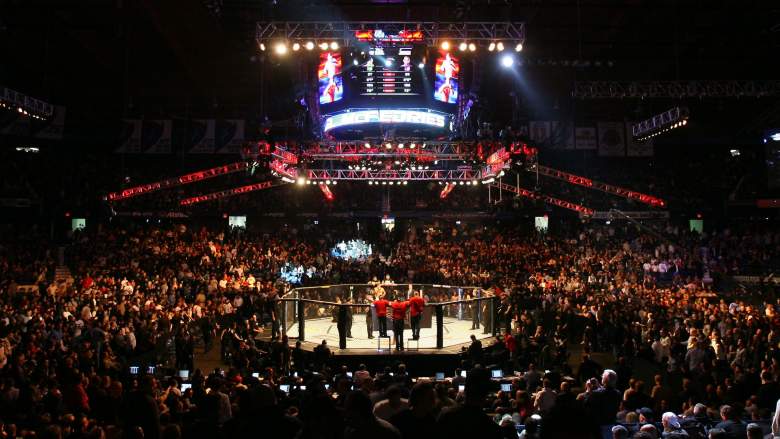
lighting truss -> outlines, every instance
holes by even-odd
[[[0,87],[0,108],[3,108],[15,111],[23,115],[38,119],[44,119],[52,117],[54,113],[54,106],[51,104],[16,91],[5,87]]]
[[[676,106],[652,117],[632,125],[632,134],[634,139],[639,140],[646,140],[651,137],[666,131],[686,125],[688,116],[688,109],[684,107],[678,107]]]
[[[577,212],[585,216],[589,216],[593,214],[595,210],[574,203],[559,199],[543,194],[507,184],[499,182],[490,185],[499,189],[514,193],[520,196],[536,200],[540,200],[546,203]]]
[[[279,160],[283,163],[288,164],[298,164],[298,156],[283,149],[276,147],[271,155]]]
[[[298,169],[290,166],[286,163],[280,159],[276,159],[269,162],[269,168],[276,174],[281,177],[286,178],[293,180],[297,179],[298,173]]]
[[[529,173],[538,170],[539,174],[567,182],[573,184],[597,190],[633,200],[656,207],[666,207],[666,201],[650,195],[601,182],[592,180],[588,178],[569,173],[537,164],[535,169],[528,169]]]
[[[465,160],[471,158],[473,154],[449,152],[441,153],[431,150],[424,149],[416,145],[414,149],[407,144],[402,148],[398,148],[394,147],[390,149],[382,146],[371,147],[367,148],[363,147],[355,148],[341,148],[337,151],[331,152],[324,152],[308,150],[303,153],[304,157],[316,160],[358,161],[363,159],[386,158],[404,160],[413,159],[419,161],[427,162],[440,160],[442,161]]]
[[[159,190],[197,182],[203,180],[246,170],[249,165],[245,162],[238,162],[230,164],[199,171],[173,178],[157,182],[142,185],[122,190],[123,191],[109,193],[107,197],[108,201],[117,201],[153,192]]]
[[[638,220],[667,220],[671,217],[668,211],[623,211],[618,215],[611,211],[596,211],[589,217],[592,219],[615,220],[629,219]]]
[[[225,190],[183,199],[179,202],[181,206],[187,206],[203,202],[215,200],[232,196],[244,194],[250,192],[266,189],[286,184],[286,182],[272,180]]]
[[[752,97],[773,97],[780,96],[780,81],[776,80],[687,80],[681,81],[576,81],[572,95],[576,99],[650,98],[667,98],[671,99],[686,98],[729,98]]]
[[[444,187],[440,193],[440,199],[446,199],[455,187],[457,185],[454,183],[447,183]]]
[[[334,196],[329,186],[328,185],[324,185],[320,184],[322,185],[318,185],[326,200],[328,201],[332,201],[334,200]]]
[[[525,44],[525,24],[521,22],[433,22],[365,21],[287,21],[285,22],[257,22],[256,27],[256,40],[258,44],[270,45],[273,41],[316,41],[320,40],[337,41],[347,47],[356,40],[356,31],[381,30],[386,34],[397,34],[403,31],[422,31],[422,42],[430,46],[437,46],[444,40],[484,42],[508,41]]]
[[[385,142],[372,143],[368,142],[349,142],[327,143],[311,146],[305,149],[302,155],[313,160],[341,160],[352,161],[370,157],[402,158],[414,158],[418,160],[465,160],[473,158],[475,149],[480,145],[472,142],[449,142],[407,141],[399,144],[397,140],[391,143]],[[504,147],[500,144],[494,143],[487,143],[482,145],[484,149],[490,151],[494,149]]]
[[[485,179],[497,177],[504,167],[512,155],[503,147],[493,153],[487,158],[486,163],[481,172],[481,178]]]
[[[311,182],[324,181],[352,180],[361,181],[442,181],[471,182],[479,178],[479,172],[472,170],[407,170],[403,171],[399,170],[338,170],[310,169],[305,171],[306,179]]]

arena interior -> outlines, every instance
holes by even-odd
[[[583,0],[5,0],[0,9],[0,439],[170,439],[189,438],[360,439],[661,439],[759,439],[780,437],[780,85],[776,60],[780,47],[780,7],[770,1]]]

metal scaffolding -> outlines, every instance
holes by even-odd
[[[238,162],[204,170],[203,170],[164,180],[125,189],[121,191],[109,193],[107,196],[107,201],[117,201],[161,190],[192,183],[211,178],[229,174],[246,170],[249,165],[245,162]]]
[[[535,169],[528,169],[529,172],[537,172],[542,175],[560,180],[573,184],[597,190],[628,199],[633,200],[656,207],[666,207],[666,202],[659,198],[639,192],[597,181],[584,177],[536,164]]]
[[[551,196],[532,191],[522,188],[499,182],[491,184],[491,186],[496,188],[514,193],[519,196],[521,196],[535,200],[540,200],[546,203],[577,212],[585,216],[589,216],[593,214],[595,210],[574,203],[552,197]]]
[[[467,160],[474,156],[474,145],[461,142],[418,142],[373,144],[366,142],[341,142],[330,144],[320,144],[302,151],[302,156],[314,160],[335,160],[352,161],[375,158],[385,158],[414,159],[419,161],[454,160]]]
[[[776,80],[682,80],[678,81],[576,81],[572,95],[576,99],[666,98],[673,99],[686,98],[712,98],[773,97],[780,96],[780,81]]]
[[[369,170],[350,170],[338,169],[334,170],[320,169],[308,169],[298,175],[304,176],[309,182],[350,180],[365,181],[396,181],[400,182],[407,181],[450,181],[476,184],[480,177],[479,171],[473,170]]]
[[[355,35],[357,31],[382,30],[384,34],[397,34],[403,31],[421,31],[423,44],[436,47],[443,40],[483,42],[511,41],[517,43],[525,43],[525,24],[521,22],[424,22],[414,21],[408,22],[388,21],[275,21],[273,22],[258,22],[256,26],[256,42],[266,44],[275,41],[309,41],[316,42],[321,40],[336,41],[345,46],[351,46],[356,40]]]
[[[180,200],[180,206],[186,206],[208,201],[219,199],[274,187],[286,184],[287,183],[275,180],[263,182],[234,188],[197,196]]]

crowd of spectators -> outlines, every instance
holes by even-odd
[[[337,236],[287,227],[273,234],[212,230],[182,225],[167,227],[101,227],[75,234],[65,254],[72,278],[54,280],[55,248],[41,238],[5,241],[0,252],[0,429],[4,437],[227,437],[240,436],[357,438],[373,436],[414,438],[442,434],[452,437],[516,437],[519,425],[524,437],[595,437],[605,425],[615,437],[745,437],[759,420],[765,434],[780,432],[768,423],[780,398],[779,303],[772,290],[728,296],[715,293],[722,277],[738,272],[744,265],[767,265],[778,258],[780,235],[770,229],[726,230],[701,236],[670,227],[665,232],[675,243],[627,226],[600,226],[590,223],[547,235],[505,228],[453,226],[412,227],[367,260],[349,261],[334,258],[328,253]],[[287,262],[306,267],[305,284],[364,282],[389,275],[398,283],[442,283],[490,288],[500,302],[497,342],[483,349],[478,339],[465,353],[461,367],[450,379],[425,379],[395,363],[381,370],[347,370],[335,362],[325,342],[311,356],[279,333],[279,298],[288,288],[278,274]],[[196,371],[194,354],[200,345],[207,351],[219,345],[227,371]],[[490,378],[487,367],[500,367],[512,387],[501,391]],[[259,333],[272,337],[268,345],[256,341]],[[19,291],[20,284],[35,284],[34,291]]]

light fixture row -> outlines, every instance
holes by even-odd
[[[297,42],[289,43],[285,41],[277,41],[271,48],[277,55],[284,55],[290,51],[299,51],[303,49],[311,51],[318,47],[321,51],[331,50],[339,50],[340,46],[337,41],[324,41],[317,43],[313,41]],[[512,43],[500,41],[492,41],[487,46],[487,50],[491,52],[496,51],[500,52],[505,50]],[[468,51],[473,52],[477,51],[478,45],[473,42],[463,41],[457,44],[458,50],[462,52]],[[438,47],[445,51],[449,51],[456,46],[448,40],[443,40]],[[514,49],[517,53],[523,50],[523,44],[519,42],[514,45]],[[265,51],[269,49],[264,42],[258,44],[260,51]]]

